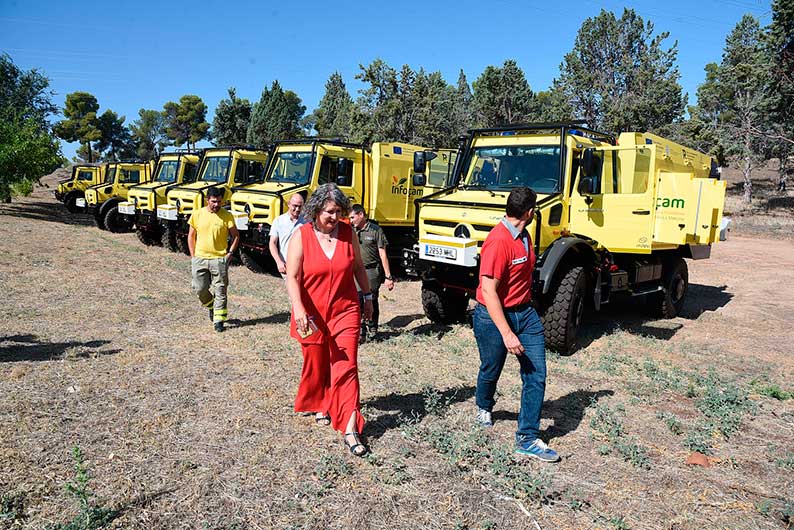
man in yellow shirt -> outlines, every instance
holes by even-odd
[[[206,190],[207,206],[192,213],[189,222],[188,244],[191,256],[192,286],[203,306],[209,309],[209,314],[216,332],[223,332],[227,314],[228,263],[239,242],[239,235],[232,214],[222,207],[223,191],[216,187],[211,187]],[[230,234],[232,238],[231,245],[228,244]]]

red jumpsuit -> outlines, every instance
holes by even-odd
[[[360,330],[360,310],[353,272],[354,261],[353,232],[348,224],[338,223],[338,236],[333,256],[329,259],[321,247],[311,222],[300,227],[303,250],[300,284],[301,299],[308,317],[312,318],[319,329],[304,339],[297,334],[294,314],[291,319],[290,334],[301,343],[304,360],[301,378],[295,403],[295,412],[329,412],[333,428],[344,433],[351,414],[356,411],[356,432],[361,432],[365,422],[360,412],[360,398],[357,362],[357,353]]]

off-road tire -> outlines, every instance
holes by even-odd
[[[190,255],[190,251],[187,240],[187,236],[184,236],[179,234],[175,234],[175,242],[177,249],[177,251],[189,256]]]
[[[160,239],[162,246],[172,252],[178,252],[179,250],[176,243],[176,234],[173,228],[166,226],[161,229]]]
[[[242,264],[249,270],[257,274],[264,274],[268,272],[268,270],[264,263],[255,255],[246,249],[240,248],[239,253]]]
[[[104,214],[104,224],[107,230],[114,233],[125,233],[131,231],[132,227],[130,222],[125,219],[127,218],[118,212],[118,204],[115,204],[107,209]]]
[[[547,347],[562,354],[572,353],[585,309],[587,289],[587,277],[583,267],[575,266],[566,272],[555,286],[549,304],[542,313],[541,319],[543,324]]]
[[[82,211],[82,209],[76,206],[76,201],[78,197],[79,199],[79,194],[75,193],[70,193],[65,197],[64,202],[65,207],[69,213],[74,214],[78,213]]]
[[[135,231],[138,238],[140,242],[147,246],[159,246],[161,243],[160,238],[151,232],[142,230],[138,227]]]
[[[655,298],[655,311],[657,316],[661,318],[675,318],[680,312],[683,306],[688,288],[688,268],[685,260],[679,256],[664,263],[663,267],[662,282],[663,291]]]
[[[444,288],[436,282],[424,282],[422,286],[422,303],[425,314],[430,321],[439,324],[448,324],[461,322],[465,321],[468,304],[468,298],[465,294],[455,290]]]

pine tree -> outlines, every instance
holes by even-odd
[[[514,60],[506,60],[502,67],[488,66],[478,79],[473,83],[474,91],[473,97],[476,110],[478,125],[488,127],[502,125],[522,123],[531,120],[534,96],[523,72]]]
[[[238,98],[234,87],[228,89],[228,99],[222,99],[219,103],[216,109],[212,127],[212,137],[216,146],[245,144],[247,132],[251,121],[252,106],[249,100]]]
[[[270,89],[264,88],[259,102],[255,103],[253,107],[251,121],[247,133],[247,142],[262,148],[275,140],[295,138],[301,134],[301,120],[306,109],[297,94],[289,90],[284,91],[277,80],[272,83]]]
[[[452,137],[447,145],[452,146],[456,145],[456,140],[458,136],[464,135],[473,124],[472,104],[473,98],[466,76],[461,68],[453,98],[452,115],[451,123]]]
[[[167,136],[172,140],[177,147],[187,143],[188,148],[195,148],[196,142],[207,138],[210,125],[206,120],[207,106],[198,95],[183,95],[178,102],[169,102],[164,105],[164,116]]]
[[[91,142],[101,140],[102,132],[99,128],[97,113],[99,106],[96,97],[89,93],[77,91],[67,95],[65,107],[63,113],[66,119],[56,123],[53,129],[56,136],[68,142],[79,142],[86,147],[88,155],[88,162],[92,163],[94,159]]]
[[[767,93],[770,117],[770,146],[769,155],[779,159],[778,191],[786,191],[789,168],[789,160],[794,154],[794,3],[790,0],[772,0],[772,22],[769,27],[766,41],[767,55],[770,59],[770,72]]]
[[[156,110],[138,109],[139,118],[130,127],[132,135],[137,145],[137,157],[143,160],[151,160],[158,157],[165,147],[169,145],[169,141],[166,135],[164,117],[162,112]]]
[[[672,122],[682,117],[686,102],[679,82],[680,74],[675,63],[677,56],[677,42],[665,50],[661,45],[670,36],[666,31],[655,35],[653,23],[645,21],[631,9],[625,9],[619,20],[613,13],[603,10],[596,17],[585,20],[579,30],[572,51],[565,55],[560,68],[560,75],[554,82],[554,89],[560,91],[575,115],[586,119],[589,126],[614,132],[633,130],[649,130]]]
[[[126,118],[123,116],[119,117],[116,113],[110,110],[106,110],[98,119],[98,127],[102,133],[102,136],[96,145],[98,151],[107,151],[105,159],[109,161],[115,161],[131,158],[135,156],[137,150],[137,146],[133,139],[129,129],[124,124]]]
[[[325,86],[325,93],[314,113],[314,128],[321,137],[350,137],[351,118],[353,101],[345,85],[341,74],[334,72],[329,78]]]

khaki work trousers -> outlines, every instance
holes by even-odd
[[[203,306],[208,309],[213,309],[213,322],[223,322],[227,320],[227,301],[228,273],[227,257],[211,259],[193,257],[191,261],[192,279],[192,288]]]

